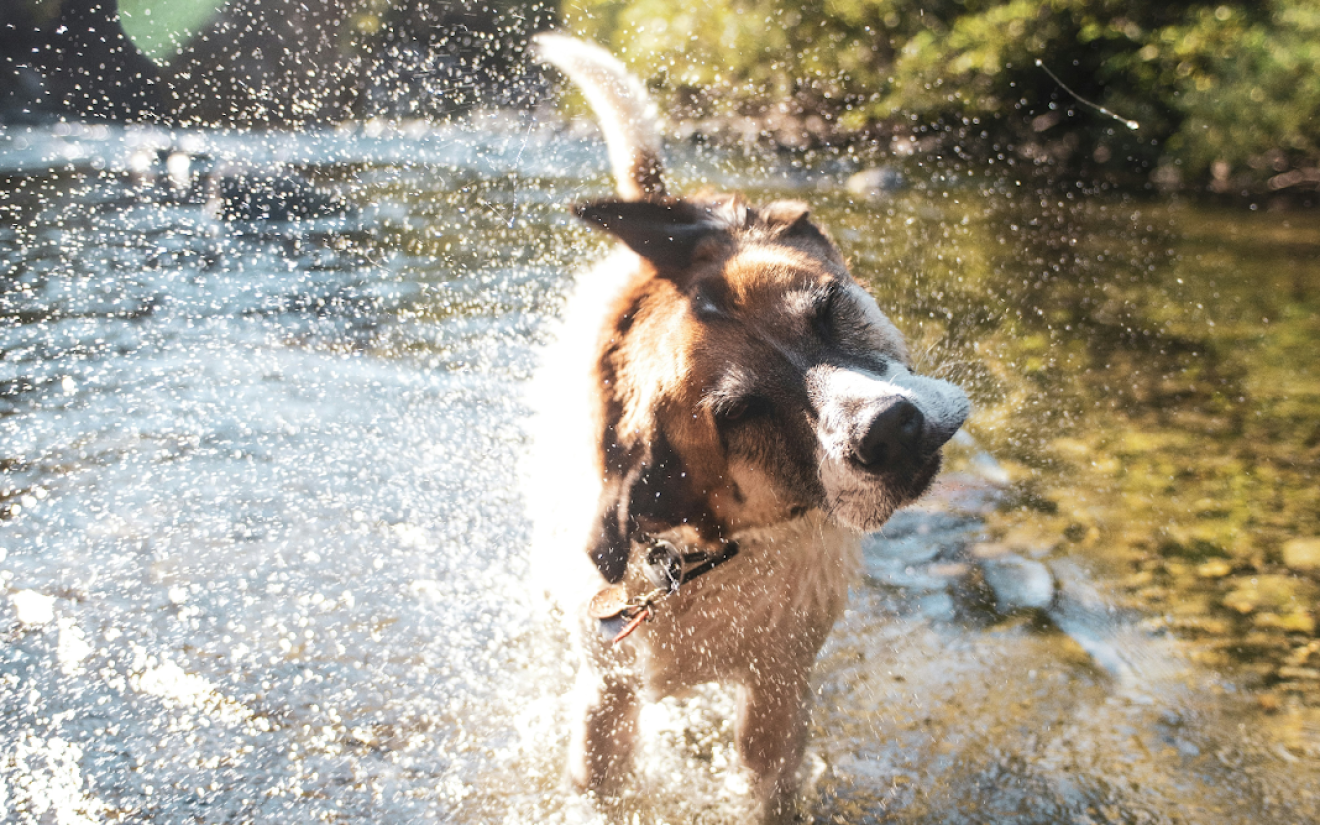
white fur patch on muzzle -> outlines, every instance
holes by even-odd
[[[915,375],[900,365],[893,363],[885,374],[824,364],[809,371],[807,383],[810,399],[817,415],[817,442],[818,464],[830,514],[839,521],[858,530],[876,530],[898,508],[923,492],[939,467],[939,448],[952,437],[970,414],[970,403],[961,389],[946,381]]]

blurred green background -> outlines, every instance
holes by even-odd
[[[226,0],[120,0],[120,12],[123,27],[139,48],[150,57],[159,62],[166,61],[225,4]]]

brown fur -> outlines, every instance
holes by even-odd
[[[575,529],[584,529],[589,566],[555,563],[572,571],[556,595],[580,646],[580,721],[568,769],[575,786],[609,798],[629,774],[639,701],[714,680],[738,685],[737,745],[762,821],[790,821],[795,815],[796,778],[805,745],[811,665],[843,606],[858,559],[857,531],[877,529],[897,507],[921,495],[939,469],[939,448],[967,416],[966,399],[952,384],[912,375],[903,339],[849,274],[842,256],[800,201],[777,201],[756,209],[735,194],[684,200],[661,195],[658,156],[648,153],[653,162],[633,166],[632,199],[579,206],[579,217],[612,233],[635,254],[613,257],[596,276],[615,291],[611,297],[583,295],[577,301],[598,302],[596,344],[576,353],[555,350],[550,361],[560,369],[579,358],[590,371],[586,403],[593,455],[557,455],[549,464],[568,479],[567,464],[587,458],[595,469],[595,517],[575,528],[571,509],[545,507],[539,521],[563,520],[562,528],[538,527],[540,549],[563,561]],[[687,549],[739,545],[739,556],[661,601],[657,617],[620,644],[611,644],[584,605],[602,585],[621,582],[633,595],[651,589],[633,548],[641,535],[660,533]],[[578,53],[559,39],[557,63]],[[542,436],[549,445],[568,436],[553,429]],[[622,68],[592,63],[596,77]],[[585,51],[583,60],[610,60]]]

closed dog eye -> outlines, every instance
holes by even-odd
[[[822,292],[813,302],[811,308],[811,327],[814,334],[821,340],[825,342],[831,342],[835,336],[835,325],[838,306],[838,290],[832,287]]]
[[[773,402],[767,397],[756,395],[747,395],[734,398],[724,399],[717,403],[714,409],[714,413],[717,421],[723,424],[732,424],[746,422],[772,416],[774,409]]]
[[[848,297],[842,288],[832,285],[813,300],[810,309],[810,325],[813,336],[832,351],[843,355],[858,365],[882,374],[888,371],[891,362],[905,363],[906,359],[901,355],[881,346],[885,341],[877,341],[877,331],[860,307]]]

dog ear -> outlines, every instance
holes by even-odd
[[[691,523],[702,533],[711,533],[712,516],[706,511],[705,502],[694,495],[682,461],[663,432],[657,432],[652,438],[627,446],[612,442],[606,452],[605,478],[588,546],[589,555],[605,579],[614,584],[625,576],[633,538],[640,532],[658,532],[680,524]]]
[[[809,206],[806,202],[795,200],[778,200],[768,204],[759,210],[759,217],[767,225],[786,232],[791,232],[810,224],[809,217],[810,213]]]
[[[694,251],[701,241],[719,231],[703,210],[685,201],[654,202],[648,201],[602,201],[574,206],[574,212],[579,218],[612,234],[640,256],[654,264],[661,273],[684,269],[691,263]]]
[[[810,218],[809,205],[803,201],[793,200],[773,201],[760,210],[760,220],[779,238],[808,238],[830,243],[827,236]]]

